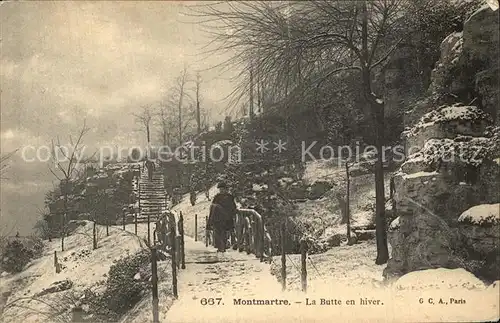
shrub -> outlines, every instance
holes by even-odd
[[[222,127],[223,125],[222,121],[220,121],[216,123],[215,126],[215,132],[217,133],[221,133],[222,131]]]
[[[90,308],[90,312],[99,317],[105,318],[107,320],[112,320],[117,319],[138,303],[142,297],[144,293],[150,286],[149,282],[141,280],[136,280],[134,276],[150,264],[150,255],[149,250],[142,250],[137,253],[123,258],[119,260],[110,268],[105,286],[105,291],[101,294],[97,294],[89,290],[85,291],[85,299]]]
[[[6,242],[5,246],[2,251],[1,256],[0,269],[10,273],[14,273],[21,272],[26,265],[34,258],[39,256],[43,249],[43,244],[39,238],[33,237],[29,237],[31,238],[19,239],[17,238]]]

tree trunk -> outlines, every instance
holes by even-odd
[[[389,257],[387,242],[386,222],[385,215],[385,196],[384,185],[383,154],[383,143],[384,121],[384,105],[379,103],[377,107],[371,107],[375,109],[374,114],[377,121],[376,126],[376,141],[377,157],[375,167],[375,183],[376,205],[376,230],[377,252],[376,264],[378,265],[385,264]]]
[[[178,125],[179,145],[182,145],[182,107],[183,93],[183,89],[181,89],[181,90],[178,107]]]
[[[251,65],[250,68],[250,84],[249,103],[250,107],[249,108],[249,115],[250,119],[253,119],[254,115],[254,103],[253,90],[254,86],[253,73],[253,65]]]
[[[107,195],[105,195],[104,198],[104,211],[106,223],[106,236],[109,236],[109,221],[110,223],[109,215],[107,211]]]
[[[150,146],[150,128],[148,123],[146,126],[147,138],[147,140],[148,150]]]
[[[261,96],[261,81],[260,74],[261,73],[257,72],[257,109],[259,114],[262,113],[261,107],[262,103]]]
[[[347,223],[347,219],[346,206],[345,200],[342,197],[338,196],[337,198],[341,212],[341,224],[343,224]]]
[[[384,117],[384,102],[377,97],[372,91],[372,81],[369,57],[368,40],[368,23],[367,0],[364,0],[361,4],[362,25],[361,38],[362,42],[360,62],[362,73],[362,81],[365,98],[369,104],[371,114],[376,133],[375,136],[375,145],[377,152],[377,158],[375,168],[375,184],[376,206],[376,231],[377,257],[375,263],[379,265],[386,263],[388,259],[387,233],[385,227],[385,208],[384,177],[382,157],[383,151]]]
[[[197,130],[197,134],[200,134],[201,132],[201,124],[200,107],[200,103],[198,98],[197,97],[196,110],[196,114]]]
[[[64,251],[64,247],[65,229],[65,222],[67,214],[67,204],[68,200],[67,196],[67,192],[65,190],[64,197],[64,211],[62,215],[61,224],[61,251]],[[65,184],[65,185],[67,189],[67,184]]]
[[[347,233],[348,244],[350,245],[351,243],[351,236],[350,215],[350,202],[349,204],[350,196],[350,184],[349,165],[347,161],[345,166],[346,170],[346,193],[345,210]]]
[[[96,221],[94,221],[93,226],[93,248],[94,250],[97,249],[97,234],[96,225]]]

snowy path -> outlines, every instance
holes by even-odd
[[[277,281],[269,272],[269,264],[261,263],[255,256],[231,250],[224,255],[218,255],[214,248],[206,248],[203,243],[195,241],[187,236],[185,240],[186,256],[186,269],[180,270],[178,278],[178,286],[179,298],[166,314],[159,314],[162,322],[176,323],[201,322],[245,322],[244,318],[251,318],[251,312],[255,312],[256,306],[238,306],[242,309],[237,309],[233,304],[233,298],[250,299],[268,297],[275,298],[280,292],[280,287]],[[202,305],[205,299],[214,299],[214,305]]]

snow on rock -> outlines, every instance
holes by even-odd
[[[432,167],[441,162],[462,164],[477,165],[481,164],[486,157],[491,153],[494,146],[490,138],[480,137],[458,136],[453,139],[444,138],[442,139],[435,139],[435,138],[427,140],[423,146],[422,150],[410,159],[405,166],[406,168],[410,163],[422,165],[421,167]]]
[[[456,269],[436,268],[438,269],[431,269],[415,271],[402,276],[395,282],[395,288],[400,290],[405,289],[421,290],[428,289],[459,289],[463,288],[468,289],[485,289],[485,284],[471,273],[462,268]]]
[[[278,184],[281,186],[279,187],[285,187],[290,184],[294,182],[294,179],[289,177],[283,177],[285,178],[281,178],[278,180]]]
[[[213,146],[217,146],[222,147],[229,145],[231,145],[234,143],[230,140],[220,140],[222,141],[218,141],[213,144]]]
[[[252,189],[254,192],[258,192],[265,191],[268,189],[268,185],[264,184],[259,185],[254,183],[253,185],[252,183]]]
[[[500,280],[497,280],[487,287],[487,289],[491,291],[494,290],[498,290],[497,295],[500,295]]]
[[[400,217],[398,217],[392,221],[389,227],[389,231],[393,231],[397,230],[400,226]]]
[[[497,0],[486,0],[487,3],[490,8],[494,11],[498,10],[499,8],[499,1]]]
[[[476,225],[495,224],[500,224],[500,204],[499,203],[495,204],[485,204],[474,206],[464,212],[459,216],[458,221],[463,223],[467,223]]]
[[[487,120],[491,121],[491,117],[480,109],[475,106],[465,106],[458,104],[450,106],[442,106],[422,116],[418,123],[409,131],[407,132],[407,136],[410,137],[417,135],[421,131],[426,128],[439,124],[447,123],[453,121],[459,121],[463,122],[468,121]]]
[[[421,171],[423,172],[419,172],[411,174],[407,174],[403,175],[403,179],[411,179],[423,177],[430,177],[434,176],[439,175],[438,173],[434,171],[432,172],[427,172]]]

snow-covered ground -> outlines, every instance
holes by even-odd
[[[322,254],[310,255],[307,260],[307,294],[301,291],[300,255],[287,255],[287,290],[282,292],[280,281],[272,273],[280,275],[281,257],[274,257],[271,265],[261,262],[252,255],[231,250],[224,256],[218,256],[214,249],[204,245],[205,219],[211,203],[202,192],[193,207],[187,194],[173,210],[177,214],[182,211],[186,236],[186,269],[178,270],[179,300],[172,300],[169,262],[159,262],[160,322],[167,322],[343,322],[397,322],[474,321],[499,319],[499,281],[489,287],[464,270],[435,269],[410,273],[395,281],[383,282],[382,273],[385,266],[374,265],[376,249],[374,240],[348,246],[336,247]],[[33,261],[26,270],[19,274],[2,277],[1,292],[8,296],[7,304],[16,299],[27,298],[16,306],[8,305],[1,320],[7,322],[27,321],[31,322],[54,321],[69,321],[68,310],[76,294],[86,288],[97,286],[99,281],[104,279],[114,261],[143,247],[148,232],[146,224],[139,224],[137,236],[133,234],[135,224],[128,224],[123,232],[120,226],[110,228],[110,237],[105,237],[105,228],[100,228],[99,249],[92,251],[91,224],[87,223],[65,240],[66,252],[60,252],[60,240],[55,240],[48,245],[42,257]],[[301,203],[301,218],[307,219],[313,211],[319,224],[331,231],[345,230],[338,223],[340,214],[335,206],[334,197],[328,195],[322,199]],[[354,223],[370,222],[373,212],[365,207],[374,197],[372,175],[363,175],[353,179],[352,204]],[[344,176],[342,170],[330,165],[317,163],[307,165],[305,178],[308,182],[323,179],[339,180]],[[152,295],[148,295],[123,317],[122,323],[152,321]],[[71,280],[74,286],[67,291],[48,294],[36,301],[29,299],[53,283],[65,279]],[[286,300],[289,305],[242,305],[253,300]],[[54,251],[58,251],[58,257],[66,267],[60,274],[56,274],[53,262]],[[194,214],[198,215],[198,242],[194,241]],[[214,186],[210,191],[210,199],[216,194],[217,190]],[[65,314],[53,316],[58,311]],[[154,224],[149,230],[152,236]]]
[[[60,239],[55,239],[47,245],[42,257],[31,262],[23,272],[4,276],[0,285],[4,303],[2,322],[20,322],[21,318],[26,322],[47,322],[68,321],[70,315],[68,311],[82,291],[87,288],[97,287],[98,281],[105,280],[108,272],[114,261],[133,253],[141,249],[141,244],[138,238],[129,232],[125,232],[116,227],[110,227],[110,236],[106,237],[105,228],[98,226],[99,238],[98,249],[92,251],[92,222],[86,222],[84,226],[79,227],[74,233],[65,239],[65,251],[61,253],[61,244]],[[54,283],[68,279],[74,284],[69,290],[47,294],[43,296],[35,296]],[[56,273],[54,265],[54,254],[55,250],[60,263],[65,267],[60,273]]]
[[[307,259],[308,289],[307,295],[301,292],[300,255],[287,255],[287,291],[282,292],[280,281],[270,272],[280,272],[282,258],[274,256],[272,265],[264,264],[252,259],[231,259],[245,256],[233,251],[219,263],[201,264],[187,264],[187,271],[181,271],[179,293],[181,298],[165,317],[168,322],[331,322],[359,321],[364,322],[394,322],[411,321],[415,322],[495,320],[498,316],[498,284],[487,287],[471,274],[461,269],[454,270],[438,269],[411,273],[392,283],[383,283],[382,272],[385,266],[375,266],[376,247],[374,240],[350,246],[336,247],[323,254],[312,255]],[[198,214],[198,248],[206,251],[203,246],[204,222],[210,203],[203,194],[199,194],[196,206],[191,206],[188,195],[173,209],[184,213],[186,235],[194,235],[194,214]],[[359,180],[353,190],[353,209],[357,210],[354,214],[365,214],[361,218],[371,219],[372,211],[363,210],[363,206],[373,200],[374,195],[372,175],[363,175],[354,180]],[[307,166],[305,177],[307,181],[343,178],[343,171],[327,163],[316,162]],[[311,212],[315,212],[319,225],[330,217],[337,221],[340,215],[331,209],[332,197],[325,198],[300,204],[310,206]],[[276,306],[268,305],[234,305],[234,299],[287,299],[291,305]],[[217,297],[221,297],[223,305],[201,305],[202,298],[214,298],[214,302],[218,303]],[[341,305],[319,305],[322,299],[342,301]],[[361,300],[380,300],[378,305],[370,304],[362,305]],[[327,230],[344,230],[343,226],[336,224]],[[347,305],[346,300],[354,300],[356,305]],[[306,305],[306,297],[311,304],[314,299],[317,305]],[[216,188],[211,189],[211,198],[217,192]],[[465,300],[465,304],[458,304],[460,299]]]
[[[207,199],[204,192],[202,193],[198,193],[196,202],[193,207],[190,202],[189,194],[184,195],[180,202],[172,208],[172,211],[178,215],[182,212],[184,220],[184,229],[186,235],[194,238],[195,234],[195,216],[197,213],[198,237],[198,241],[204,241],[206,221],[206,218],[209,214],[210,207],[211,201],[215,195],[218,191],[215,184],[209,191],[210,199]]]
[[[341,225],[341,212],[339,204],[335,194],[339,188],[335,187],[318,200],[308,200],[297,204],[298,210],[298,216],[296,220],[300,223],[307,223],[319,231],[323,232],[327,230],[332,231],[339,231],[346,232],[345,225]],[[352,227],[366,227],[374,224],[375,206],[375,199],[374,174],[365,174],[367,175],[354,176],[350,178],[350,205],[351,223]],[[307,163],[303,179],[308,184],[318,181],[328,181],[335,184],[340,184],[346,181],[345,169],[325,161],[314,161]],[[386,197],[389,197],[389,180],[392,173],[385,173],[385,189]]]

